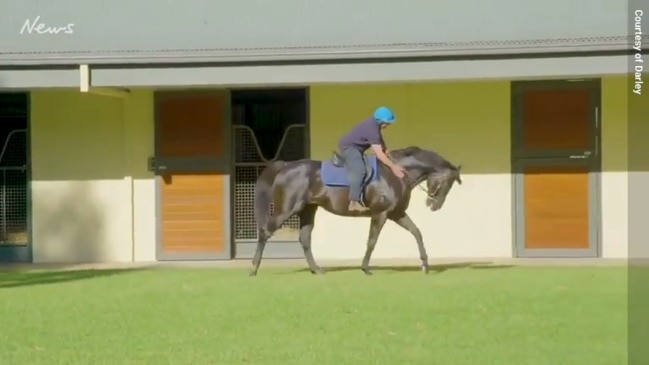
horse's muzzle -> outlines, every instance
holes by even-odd
[[[443,205],[444,201],[437,198],[433,196],[428,196],[426,200],[426,205],[430,210],[434,212],[440,210]]]

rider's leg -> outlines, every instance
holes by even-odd
[[[349,196],[350,201],[349,206],[349,211],[365,211],[368,209],[361,203],[362,185],[364,181],[366,171],[363,157],[361,152],[354,148],[348,148],[341,152],[345,160],[345,165],[347,172],[350,185]]]

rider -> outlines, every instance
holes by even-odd
[[[400,178],[404,178],[404,171],[402,167],[394,163],[386,154],[387,150],[385,144],[382,134],[382,130],[391,124],[395,122],[395,116],[392,110],[385,106],[380,106],[374,112],[372,117],[355,125],[348,133],[339,140],[339,149],[344,159],[350,184],[349,198],[350,200],[348,210],[359,212],[367,211],[369,208],[365,207],[361,200],[362,187],[365,176],[365,162],[363,156],[366,150],[371,147],[379,160],[391,169],[396,176]]]

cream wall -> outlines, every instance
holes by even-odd
[[[413,197],[408,212],[422,232],[430,257],[512,257],[512,239],[510,153],[510,86],[508,81],[432,83],[394,85],[357,85],[313,86],[310,93],[312,157],[321,159],[328,158],[338,138],[353,123],[369,116],[375,106],[383,104],[390,105],[397,115],[398,123],[385,133],[386,143],[392,148],[414,145],[435,150],[456,164],[462,164],[463,184],[453,188],[442,210],[433,214],[424,205],[424,193],[418,189],[413,190]],[[320,258],[358,258],[363,255],[369,227],[369,219],[348,218],[338,217],[319,209],[313,238],[314,252]],[[381,234],[374,258],[417,258],[418,254],[414,238],[407,232],[389,221]]]
[[[36,90],[31,92],[31,129],[33,253],[35,262],[94,262],[147,261],[155,259],[155,229],[154,194],[152,174],[146,170],[146,160],[153,152],[153,112],[152,92],[135,90],[129,97],[122,99],[81,93],[76,90]]]

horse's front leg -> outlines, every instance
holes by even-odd
[[[366,251],[362,263],[362,269],[365,274],[370,275],[372,274],[369,268],[369,262],[373,251],[376,245],[379,236],[381,231],[385,224],[388,216],[384,213],[380,213],[371,217],[370,229],[367,244]]]
[[[407,214],[408,213],[402,212],[404,213],[392,216],[390,216],[390,220],[392,220],[400,226],[410,232],[415,238],[417,243],[421,261],[421,268],[423,272],[427,274],[429,271],[428,256],[424,244],[422,234],[418,228]]]

